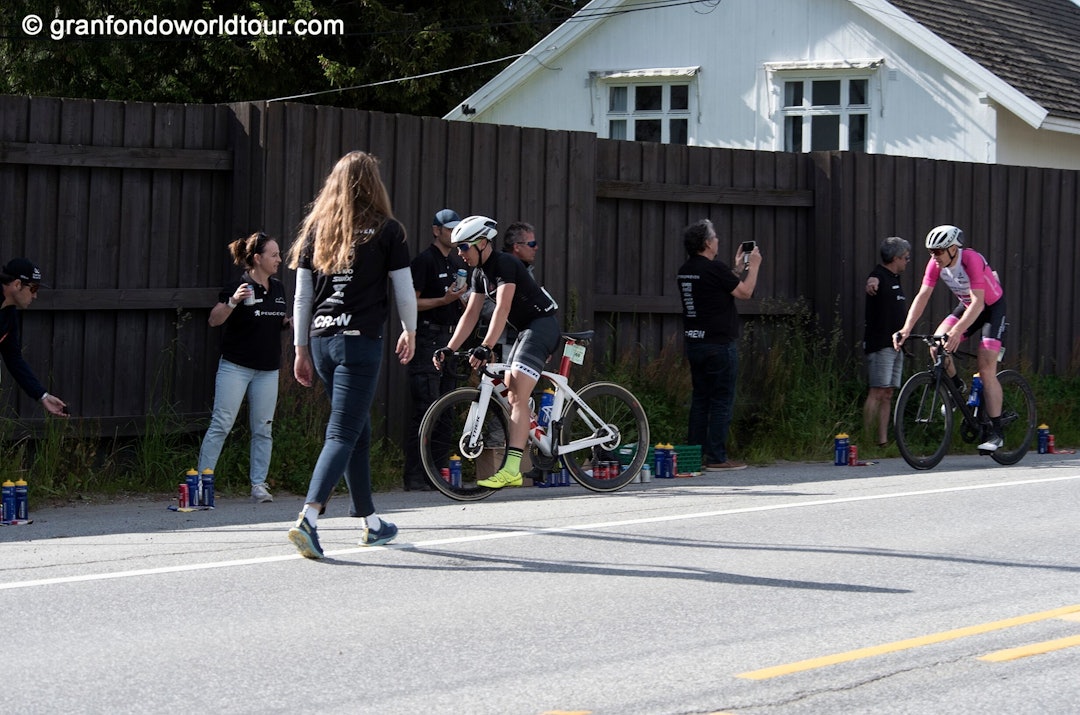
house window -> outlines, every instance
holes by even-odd
[[[794,152],[844,150],[864,152],[868,151],[870,105],[869,78],[865,76],[839,76],[816,76],[781,77],[783,104],[780,114],[783,124],[783,151]]]
[[[696,67],[686,70],[649,70],[607,74],[599,84],[602,96],[607,95],[601,106],[605,109],[600,134],[606,138],[687,145],[690,141],[690,122],[692,97],[691,86]],[[680,73],[664,77],[665,72]]]

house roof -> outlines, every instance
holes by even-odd
[[[849,0],[853,4],[980,88],[998,103],[1035,128],[1043,127],[1080,134],[1080,8],[1074,0]],[[575,14],[575,19],[564,23],[444,117],[448,119],[467,119],[461,107],[495,103],[514,87],[585,36],[615,8],[626,0],[593,0]]]
[[[1069,0],[889,0],[889,2],[979,64],[1046,109],[1051,116],[1080,122],[1080,6]]]

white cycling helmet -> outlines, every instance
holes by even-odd
[[[952,225],[940,225],[930,230],[926,236],[925,243],[927,249],[946,249],[952,246],[962,246],[963,233],[962,230]]]
[[[477,215],[464,218],[453,228],[451,236],[451,245],[456,246],[464,244],[472,244],[482,239],[493,240],[497,235],[497,221],[486,217]]]

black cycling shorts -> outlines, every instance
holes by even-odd
[[[964,338],[968,338],[978,333],[981,334],[981,345],[989,349],[996,350],[1000,349],[1007,328],[1005,297],[1001,296],[993,305],[986,306],[982,312],[965,332]],[[959,303],[950,316],[958,321],[967,308],[963,303]]]
[[[557,348],[561,335],[558,319],[553,315],[536,318],[524,329],[520,331],[505,360],[511,367],[538,380],[549,357]]]

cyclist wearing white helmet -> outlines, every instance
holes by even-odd
[[[521,260],[511,254],[497,251],[494,243],[497,233],[497,221],[483,216],[471,216],[462,220],[453,230],[451,241],[472,271],[470,282],[473,292],[451,338],[446,347],[436,351],[433,360],[440,367],[445,356],[462,345],[477,325],[485,299],[490,298],[496,302],[482,344],[471,351],[470,364],[476,369],[490,360],[492,348],[508,324],[519,333],[504,361],[511,366],[505,378],[511,410],[506,462],[497,473],[476,483],[491,488],[521,485],[520,461],[526,445],[531,416],[527,403],[548,358],[556,349],[561,333],[556,315],[557,305],[548,293],[536,283]]]
[[[921,287],[912,303],[903,326],[894,337],[894,348],[899,349],[924,311],[939,277],[943,280],[961,302],[941,323],[934,333],[948,335],[946,350],[955,352],[963,340],[978,332],[982,335],[977,358],[986,410],[995,431],[978,449],[985,451],[994,451],[1003,446],[1000,418],[1002,407],[1002,389],[996,376],[998,359],[1006,327],[1004,294],[996,274],[982,255],[971,249],[963,249],[963,232],[954,225],[941,225],[932,229],[926,236],[926,246],[931,255],[925,271]],[[963,385],[951,360],[947,364],[947,373],[962,390]]]

